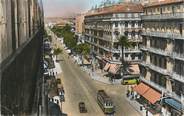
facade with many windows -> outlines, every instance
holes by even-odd
[[[40,66],[42,51],[41,51],[43,31],[44,25],[43,19],[43,15],[42,0],[0,0],[0,81],[1,79],[0,87],[1,85],[0,92],[1,96],[0,103],[0,114],[5,115],[29,115],[32,113],[34,104],[36,106],[39,104],[35,104],[34,99],[36,84],[38,77],[38,73],[40,73]]]
[[[112,62],[121,63],[121,57],[122,57],[120,44],[118,42],[119,36],[124,35],[128,37],[128,40],[134,43],[132,48],[124,49],[124,53],[123,55],[126,61],[136,62],[140,60],[141,58],[141,52],[139,49],[140,45],[142,41],[141,32],[142,28],[141,19],[140,17],[143,11],[142,5],[141,4],[129,3],[121,3],[123,4],[119,4],[105,7],[96,9],[91,13],[85,16],[84,25],[85,23],[85,41],[91,45],[92,51],[94,53],[101,58],[104,58]]]
[[[142,16],[143,26],[143,34],[142,32],[143,45],[141,49],[143,53],[143,61],[140,65],[141,69],[141,80],[145,83],[154,88],[161,93],[166,97],[170,97],[178,101],[181,101],[181,98],[184,94],[184,9],[183,0],[166,0],[164,1],[156,2],[145,6],[144,11],[144,15]],[[172,111],[171,115],[176,116]]]

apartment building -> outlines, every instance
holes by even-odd
[[[142,5],[133,3],[121,3],[123,4],[119,4],[105,7],[96,9],[96,10],[89,14],[85,16],[84,25],[85,23],[85,41],[91,45],[92,51],[92,52],[96,54],[97,57],[101,59],[103,58],[107,60],[108,62],[112,62],[121,64],[121,57],[123,56],[124,57],[126,61],[135,62],[139,61],[141,58],[141,52],[139,49],[140,45],[142,41],[141,32],[142,28],[141,19],[140,17],[143,12],[143,8]],[[119,43],[118,44],[118,40],[121,35],[124,35],[128,37],[129,41],[131,41],[136,44],[131,48],[125,49],[124,50],[124,54],[122,56],[121,52],[121,47]]]
[[[153,104],[158,100],[162,99],[163,103],[162,112],[166,116],[168,115],[177,116],[182,114],[182,105],[181,100],[184,93],[184,5],[183,0],[164,0],[155,2],[149,4],[144,7],[144,15],[142,16],[143,28],[142,38],[143,40],[143,45],[141,49],[143,54],[143,61],[140,65],[141,71],[141,81],[145,84],[155,90],[158,96],[151,99],[157,99]],[[150,98],[146,99],[150,102]]]
[[[84,14],[79,14],[81,15],[77,15],[75,19],[75,31],[78,33],[82,34],[84,31]]]
[[[26,115],[31,113],[34,101],[35,90],[36,86],[36,81],[38,76],[40,64],[41,57],[41,53],[43,25],[43,13],[42,4],[41,0],[1,0],[0,3],[0,78],[1,82],[0,84],[1,88],[0,92],[1,96],[0,103],[0,114],[5,115],[22,115],[22,114]]]

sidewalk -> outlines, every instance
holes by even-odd
[[[143,106],[136,101],[137,100],[131,99],[130,95],[128,98],[125,94],[125,97],[124,97],[129,103],[132,107],[134,107],[135,110],[139,112],[142,116],[146,116],[146,111],[143,110],[143,111],[140,110],[140,106]]]
[[[107,84],[113,84],[118,85],[116,84],[121,84],[121,79],[114,79],[113,82],[108,79],[110,78],[104,75],[108,73],[104,72],[103,72],[99,69],[93,72],[92,71],[92,70],[86,67],[81,67],[81,69],[87,73],[87,75],[88,73],[90,77],[94,80]]]

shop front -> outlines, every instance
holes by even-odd
[[[181,102],[174,99],[174,98],[169,97],[164,99],[163,100],[163,105],[162,112],[164,116],[182,116],[182,111],[184,111],[183,107],[184,109],[184,105],[182,106]]]
[[[147,85],[142,82],[141,83],[134,87],[133,90],[135,93],[134,97],[138,103],[139,101],[140,105],[141,103],[142,105],[148,113],[153,115],[153,116],[161,114],[161,103],[160,105],[161,94],[157,91],[151,87]]]

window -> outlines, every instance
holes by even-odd
[[[125,22],[125,27],[128,27],[128,22]]]
[[[135,12],[134,17],[138,17],[138,13],[136,13]]]
[[[128,17],[132,17],[132,14],[130,13],[129,12]]]
[[[131,26],[132,24],[132,27],[135,27],[135,22],[132,22]]]
[[[118,27],[118,22],[115,22],[115,27]]]

